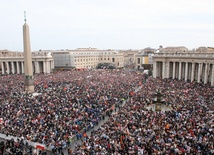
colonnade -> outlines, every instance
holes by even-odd
[[[194,81],[198,82],[209,83],[213,86],[214,86],[214,63],[212,62],[205,61],[201,62],[199,61],[195,62],[187,61],[169,61],[171,60],[165,61],[167,60],[161,61],[155,60],[153,63],[153,77],[169,78],[182,80],[180,79],[182,79],[186,81]]]
[[[5,60],[7,61],[2,61],[1,64],[2,74],[24,74],[24,61],[20,60],[21,61],[15,60],[17,61],[11,60]],[[54,67],[54,63],[53,59],[48,60],[48,59],[46,60],[32,61],[33,73],[48,73],[52,72],[52,70]]]

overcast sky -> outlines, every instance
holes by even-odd
[[[167,46],[185,46],[190,49],[202,46],[209,46],[214,47],[214,0],[0,0],[0,49],[6,49],[16,51],[23,51],[23,44],[22,27],[24,23],[24,11],[27,11],[27,22],[30,27],[31,47],[32,51],[41,49],[44,50],[71,49],[92,47],[100,49],[142,49],[147,47],[156,48],[160,45]]]

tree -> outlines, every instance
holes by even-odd
[[[98,63],[97,67],[95,68],[100,69],[115,69],[116,67],[114,64],[110,63]]]

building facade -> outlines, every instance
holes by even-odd
[[[140,54],[136,54],[135,57],[135,68],[139,69],[143,69],[143,65],[145,64],[149,64],[149,59],[148,55]]]
[[[1,73],[4,74],[24,74],[24,56],[23,52],[16,52],[4,51],[0,51],[0,55]],[[54,67],[54,61],[53,57],[50,52],[32,52],[32,65],[33,73],[50,73]]]
[[[124,56],[118,52],[114,50],[99,50],[95,48],[79,48],[75,50],[69,50],[53,51],[54,63],[54,67],[57,68],[71,67],[80,68],[88,68],[88,69],[92,68],[96,68],[96,66],[100,63],[111,63],[115,65],[118,68],[124,67]]]
[[[152,57],[152,56],[155,51],[155,49],[150,48],[146,48],[144,49],[138,53],[134,55],[136,56],[134,58],[135,62],[135,67],[138,69],[144,69],[145,67],[145,65],[150,65],[148,64],[152,65],[153,62]]]
[[[153,77],[168,78],[176,79],[180,80],[182,79],[186,81],[191,81],[202,82],[206,84],[209,83],[213,86],[214,86],[214,52],[206,52],[208,51],[202,52],[180,52],[182,53],[174,52],[170,53],[169,51],[167,52],[161,51],[163,52],[155,53],[153,56]]]

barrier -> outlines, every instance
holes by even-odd
[[[51,152],[51,148],[48,148],[46,145],[35,142],[33,142],[25,139],[23,140],[26,145],[27,142],[29,146],[31,146],[36,149],[43,151],[47,151],[47,155],[49,151],[50,152]],[[8,136],[4,134],[0,133],[0,139],[4,140],[2,141],[8,140],[15,139],[13,140],[17,142],[19,138],[20,140],[21,138],[20,137],[16,137],[9,135]]]

